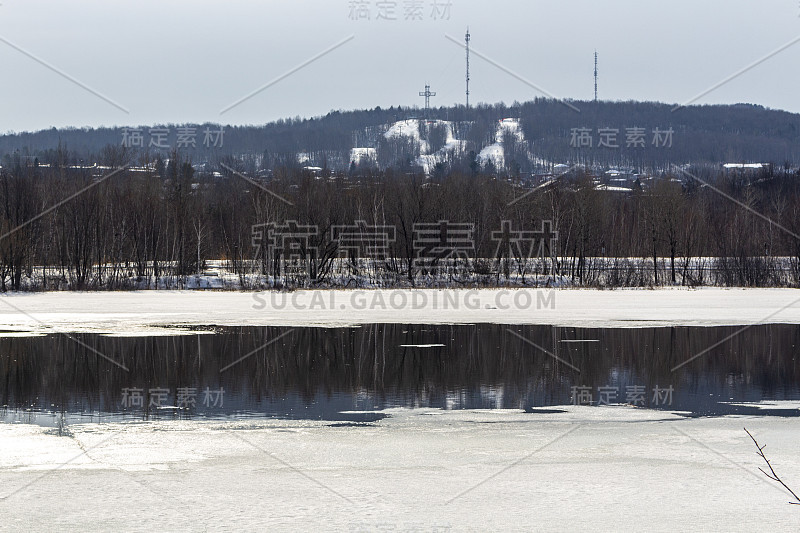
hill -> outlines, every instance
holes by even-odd
[[[352,111],[333,111],[322,117],[286,119],[263,125],[238,126],[207,124],[160,125],[128,127],[52,129],[29,133],[11,133],[0,136],[0,153],[7,168],[15,157],[47,163],[108,162],[110,147],[124,145],[129,160],[142,162],[167,157],[175,147],[196,164],[208,161],[212,166],[225,157],[238,159],[248,171],[256,172],[281,167],[309,166],[338,171],[372,168],[392,168],[430,173],[463,170],[480,165],[485,170],[511,174],[547,172],[559,165],[583,164],[594,167],[652,171],[664,170],[671,164],[771,163],[789,168],[800,164],[800,115],[749,104],[676,107],[670,104],[647,102],[592,102],[537,99],[526,103],[482,105],[467,109],[463,106],[425,110],[406,107]]]

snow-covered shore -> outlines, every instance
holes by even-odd
[[[563,407],[553,409],[560,412],[392,410],[388,419],[357,427],[313,421],[164,422],[71,426],[66,437],[34,425],[0,425],[0,530],[110,530],[231,531],[236,530],[411,531],[621,531],[645,528],[649,531],[797,531],[800,526],[800,509],[788,504],[789,495],[757,471],[761,461],[743,427],[747,427],[763,444],[776,469],[790,485],[800,486],[800,458],[795,451],[800,418],[744,418],[690,419],[675,414],[624,407]]]
[[[642,327],[683,325],[710,326],[780,323],[800,324],[800,290],[788,289],[704,289],[612,290],[543,290],[484,289],[480,290],[331,290],[270,293],[182,291],[98,292],[80,293],[64,292],[7,294],[0,296],[0,329],[9,332],[40,333],[58,331],[78,332],[82,331],[124,335],[175,334],[163,327],[208,325],[251,326],[275,325],[292,326],[342,326],[369,323],[467,324],[472,323],[535,324],[583,327]]]

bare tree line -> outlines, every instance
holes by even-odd
[[[0,172],[0,290],[42,290],[183,287],[212,260],[221,260],[239,279],[238,287],[371,286],[493,286],[497,285],[652,286],[670,285],[797,286],[800,278],[800,190],[796,176],[771,169],[752,173],[730,173],[702,168],[691,171],[700,179],[666,173],[645,183],[636,182],[629,194],[602,190],[586,171],[572,171],[533,191],[516,181],[477,171],[453,172],[431,179],[421,174],[377,169],[358,176],[313,173],[295,168],[276,168],[269,181],[247,176],[235,159],[228,160],[236,172],[223,171],[224,177],[197,173],[189,161],[176,152],[165,162],[133,170],[122,168],[129,156],[120,148],[110,148],[105,155],[109,167],[124,169],[108,177],[88,168],[17,166]],[[416,225],[442,221],[471,225],[474,250],[428,269],[416,266]],[[317,234],[297,244],[303,259],[289,265],[284,257],[266,258],[253,244],[253,227],[287,222],[317,228]],[[358,222],[395,228],[396,236],[383,257],[359,257],[342,251],[332,235],[332,227]],[[532,254],[499,247],[497,235],[505,225],[516,230],[537,231],[548,220],[557,234],[557,246]]]

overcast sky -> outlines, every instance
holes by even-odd
[[[431,0],[421,1],[422,11],[414,13],[411,0],[386,1],[395,5],[393,21],[391,10],[380,13],[380,0],[363,1],[370,20],[355,20],[351,0],[191,0],[139,0],[128,2],[101,0],[0,0],[0,61],[2,65],[0,131],[22,131],[64,126],[137,125],[212,121],[227,124],[258,124],[285,117],[322,115],[331,110],[424,104],[419,94],[427,81],[435,92],[434,106],[464,102],[464,50],[446,39],[447,33],[461,41],[469,25],[474,50],[555,96],[585,100],[593,97],[593,51],[600,54],[600,98],[612,100],[653,100],[682,104],[800,36],[800,3],[796,0],[672,0],[668,2],[637,0],[449,0],[436,0],[441,6],[437,17]],[[800,113],[800,41],[700,99],[698,103],[751,102]],[[472,56],[472,102],[526,101],[543,94],[477,56]],[[225,113],[220,111],[353,35],[352,39]],[[34,56],[85,87],[79,86],[28,56]]]

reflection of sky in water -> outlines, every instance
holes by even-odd
[[[800,327],[792,325],[753,326],[673,372],[675,367],[742,328],[703,328],[579,329],[541,326],[463,325],[421,326],[388,324],[346,328],[276,328],[252,327],[214,328],[214,334],[166,337],[120,338],[81,334],[80,341],[129,368],[127,372],[63,335],[0,339],[0,421],[34,423],[57,427],[62,412],[68,423],[181,418],[233,419],[268,417],[357,422],[372,422],[382,415],[344,412],[380,410],[393,407],[460,409],[525,409],[570,404],[581,389],[593,404],[609,402],[711,415],[731,413],[794,416],[800,413],[796,407],[776,406],[768,410],[730,404],[771,400],[800,400],[800,368],[794,363],[800,343]],[[143,406],[125,404],[126,394],[133,389],[143,390]],[[151,388],[166,390],[162,407],[148,405]],[[204,400],[205,389],[224,392],[219,406]],[[194,388],[194,401],[179,403],[180,389]]]

